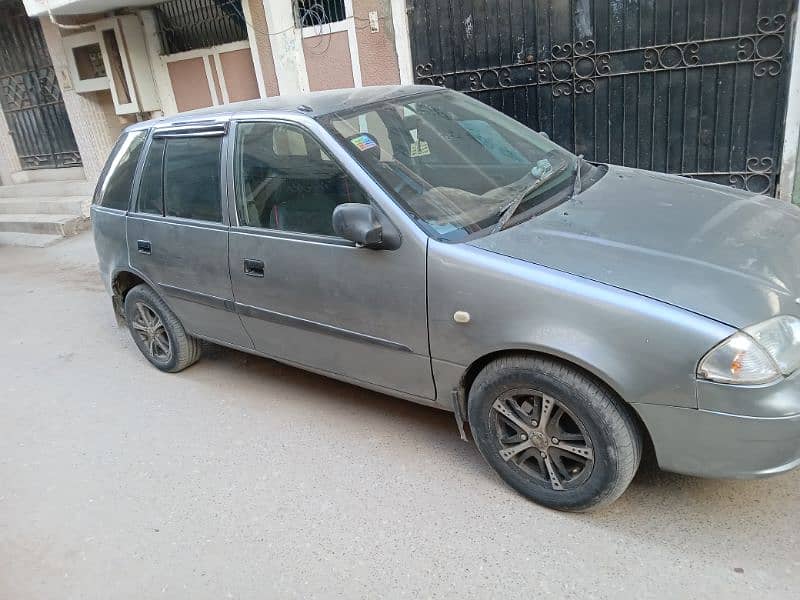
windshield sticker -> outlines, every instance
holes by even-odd
[[[361,135],[351,139],[351,143],[357,147],[362,152],[372,148],[378,147],[376,143],[370,136],[366,135]]]
[[[410,156],[413,157],[427,156],[431,154],[428,143],[424,141],[418,141],[411,144],[410,149]]]

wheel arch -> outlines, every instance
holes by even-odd
[[[117,269],[112,275],[111,280],[112,301],[117,319],[124,322],[124,301],[127,293],[137,285],[144,284],[151,288],[156,295],[169,306],[169,304],[153,283],[147,278],[136,270],[129,266]]]
[[[609,377],[585,364],[574,357],[566,356],[560,354],[539,349],[521,348],[509,348],[492,351],[476,358],[465,370],[461,378],[458,391],[461,404],[459,408],[466,422],[468,419],[469,393],[472,385],[480,372],[489,364],[501,358],[511,356],[521,356],[533,358],[545,358],[554,360],[572,368],[576,369],[599,385],[609,390],[620,400],[634,419],[646,445],[652,448],[652,442],[648,429],[638,413],[624,397],[618,388]]]

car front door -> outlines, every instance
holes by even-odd
[[[361,249],[334,234],[330,220],[335,207],[344,202],[375,202],[307,128],[295,123],[255,121],[237,123],[231,161],[235,184],[228,195],[235,198],[230,239],[230,272],[237,309],[259,353],[391,391],[426,399],[435,398],[428,348],[425,280],[426,243],[418,237],[409,237],[396,251]]]
[[[160,130],[149,141],[133,205],[127,219],[128,248],[131,266],[152,284],[174,311],[188,332],[200,337],[247,348],[252,345],[234,309],[228,265],[228,241],[227,204],[223,202],[222,152],[224,128],[207,128],[190,132],[184,128],[180,131]]]

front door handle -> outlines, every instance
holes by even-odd
[[[249,259],[245,258],[243,261],[243,266],[244,274],[249,276],[256,277],[264,277],[264,262],[260,260],[253,259]]]
[[[151,242],[146,240],[137,240],[137,249],[139,253],[150,255],[152,250],[151,246]]]

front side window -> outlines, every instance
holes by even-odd
[[[274,123],[241,123],[237,126],[234,175],[239,222],[246,226],[302,233],[333,236],[332,215],[336,206],[346,202],[369,203],[368,197],[344,170],[330,157],[313,137],[298,126]]]
[[[220,159],[221,137],[217,136],[203,137],[167,138],[164,154],[163,194],[165,215],[190,219],[215,222],[222,222]]]
[[[138,131],[125,134],[118,143],[116,148],[112,153],[112,158],[101,188],[96,200],[100,206],[122,210],[127,210],[129,203],[134,176],[145,139],[147,135],[147,131]]]
[[[573,183],[578,162],[575,157],[544,137],[488,106],[464,95],[450,91],[439,91],[380,102],[324,116],[319,120],[343,145],[394,197],[432,237],[446,241],[456,241],[506,224],[513,213],[516,223],[526,215],[550,208],[567,195]],[[509,207],[516,203],[518,207],[503,217]]]

